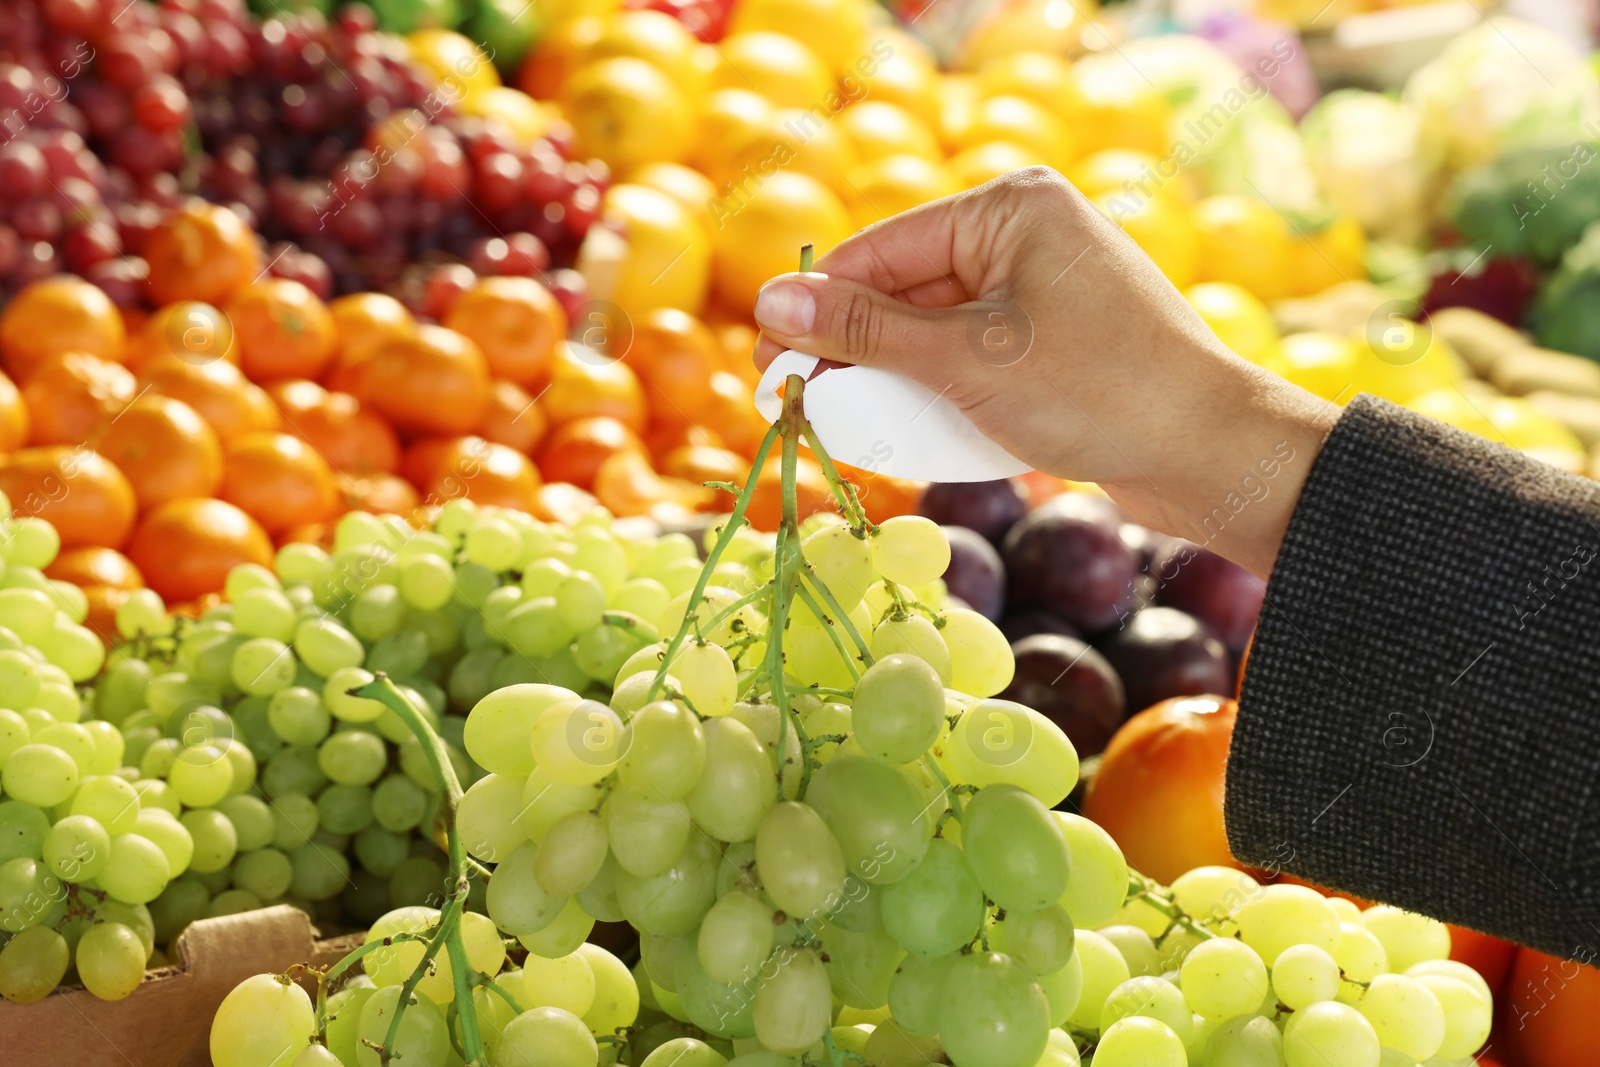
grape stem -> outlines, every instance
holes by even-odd
[[[931,753],[925,753],[922,758],[924,764],[940,784],[949,799],[953,816],[958,822],[963,821],[963,810],[958,792]]]
[[[1130,868],[1128,897],[1125,903],[1140,900],[1170,920],[1170,925],[1160,938],[1164,938],[1175,928],[1180,928],[1204,940],[1216,937],[1215,933],[1198,924],[1179,907],[1171,896],[1164,892],[1159,883]]]

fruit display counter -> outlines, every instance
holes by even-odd
[[[1133,523],[1097,489],[1044,476],[931,485],[828,456],[791,377],[775,422],[755,411],[754,294],[807,244],[824,253],[857,229],[1027,165],[1056,168],[1134,240],[1234,352],[1336,404],[1370,392],[1578,473],[1600,473],[1600,350],[1588,320],[1600,82],[1591,63],[1555,32],[1497,16],[1419,53],[1389,94],[1331,83],[1321,13],[1290,5],[1153,22],[1130,6],[1031,0],[909,8],[860,0],[281,0],[13,0],[0,10],[0,1026],[24,1065],[109,1062],[236,1067],[916,1067],[1568,1067],[1589,1061],[1600,988],[1591,959],[1561,960],[1233,860],[1220,808],[1238,682],[1263,598],[1263,583],[1212,551],[1205,522],[1168,537]]]

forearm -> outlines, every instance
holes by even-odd
[[[1244,862],[1275,864],[1315,880],[1567,955],[1600,937],[1596,884],[1600,819],[1600,492],[1590,483],[1368,398],[1360,398],[1330,434],[1289,523],[1253,645],[1230,759],[1226,808],[1231,845]]]

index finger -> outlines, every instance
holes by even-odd
[[[959,194],[926,203],[871,225],[843,241],[818,259],[815,271],[863,284],[885,293],[898,293],[954,275],[955,207]]]

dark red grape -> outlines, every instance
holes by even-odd
[[[1036,606],[1051,610],[1085,633],[1097,633],[1113,626],[1128,613],[1134,602],[1134,580],[1139,573],[1137,560],[1117,536],[1115,526],[1086,517],[1068,494],[1044,503],[1013,526],[1003,542],[1002,553],[1006,569],[1010,602],[1020,607]]]
[[[22,140],[14,140],[0,147],[0,198],[11,203],[17,203],[35,198],[45,190],[48,171],[47,162],[41,150],[33,144]]]
[[[550,255],[545,245],[533,234],[525,232],[509,233],[506,238],[507,251],[502,264],[505,273],[522,276],[538,276],[550,267]]]
[[[1025,638],[1037,634],[1050,634],[1072,637],[1081,636],[1075,628],[1057,616],[1045,610],[1034,608],[1008,614],[1000,619],[998,625],[1007,640],[1013,645]]]
[[[350,36],[371,32],[376,29],[377,19],[371,8],[365,4],[355,3],[347,3],[340,6],[335,17],[335,24],[339,31]]]
[[[973,530],[997,545],[1010,528],[1027,513],[1027,503],[1021,487],[1009,478],[991,481],[956,483],[933,483],[927,486],[918,505],[918,512],[942,525],[966,527]]]
[[[1193,615],[1211,627],[1232,654],[1239,656],[1248,642],[1262,608],[1266,584],[1243,568],[1206,549],[1187,541],[1175,541],[1151,563],[1150,572],[1156,583],[1155,602],[1161,606],[1174,607]]]
[[[231,72],[246,68],[250,61],[251,51],[248,39],[241,29],[232,24],[207,21],[203,65],[207,74],[216,78],[227,77]]]
[[[83,273],[93,266],[117,258],[123,250],[117,230],[103,223],[85,222],[74,227],[66,233],[61,243],[61,253],[69,268],[77,273]]]
[[[36,199],[14,205],[10,213],[10,220],[13,227],[24,241],[52,241],[60,235],[62,228],[62,217],[60,209],[50,200]]]
[[[73,97],[87,122],[89,135],[101,139],[107,138],[125,126],[129,119],[129,104],[125,93],[109,84],[101,82],[88,82],[75,90]]]
[[[191,115],[189,98],[177,80],[167,75],[162,75],[141,86],[133,95],[132,112],[136,121],[147,129],[158,132],[163,132],[179,128],[187,124]]]
[[[1000,695],[1002,699],[1015,700],[1046,715],[1067,734],[1081,757],[1101,753],[1126,716],[1126,704],[1122,682],[1107,660],[1083,641],[1070,637],[1040,633],[1020,640],[1012,649],[1017,663],[1013,681]]]
[[[162,60],[148,37],[127,32],[118,32],[107,39],[98,49],[95,64],[98,75],[108,83],[130,92],[134,91],[162,71]],[[170,48],[170,39],[161,31]]]
[[[1165,607],[1150,607],[1131,616],[1126,626],[1103,638],[1096,647],[1118,673],[1124,685],[1129,710],[1136,712],[1167,698],[1211,694],[1230,696],[1235,688],[1231,658],[1226,647],[1210,628],[1185,612]]]
[[[1004,568],[999,554],[991,543],[973,530],[959,526],[945,526],[944,531],[951,548],[951,561],[943,577],[949,593],[961,599],[973,610],[992,620],[999,620],[1004,606],[1005,582]]]
[[[53,29],[59,33],[85,36],[96,27],[99,12],[95,0],[43,0],[41,7],[42,13]]]
[[[0,63],[0,118],[8,128],[14,125],[18,128],[26,127],[37,109],[40,96],[36,78],[31,70],[19,64],[11,63]]]
[[[162,210],[150,201],[135,201],[117,206],[114,214],[119,236],[124,247],[132,253],[142,253],[145,243],[162,221]]]
[[[580,272],[570,268],[563,268],[551,272],[545,280],[547,287],[561,305],[568,321],[574,321],[583,305],[588,301],[589,295],[587,280]]]
[[[599,216],[601,208],[601,192],[598,186],[587,182],[574,190],[570,197],[564,203],[565,210],[562,222],[569,234],[576,239],[581,239]]]
[[[478,276],[471,268],[463,264],[445,264],[434,268],[427,273],[423,286],[421,306],[423,314],[435,320],[443,320],[460,296],[477,282]]]
[[[1118,527],[1119,538],[1134,554],[1138,560],[1142,571],[1147,571],[1154,558],[1168,547],[1172,540],[1169,536],[1133,523],[1124,523]]]
[[[61,272],[61,262],[54,247],[49,241],[24,241],[19,258],[12,270],[11,277],[15,284],[20,287],[56,274]]]
[[[22,242],[14,229],[10,225],[0,224],[0,279],[9,274],[17,264],[21,251]]]

